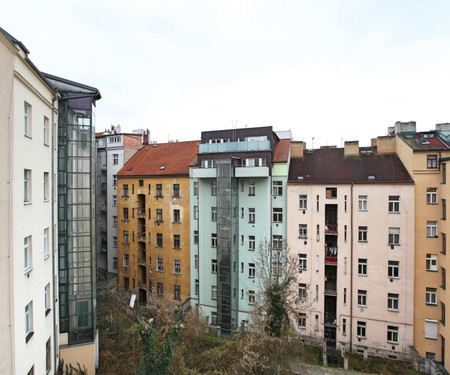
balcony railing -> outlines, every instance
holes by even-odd
[[[326,223],[325,226],[325,233],[328,234],[338,234],[337,230],[338,228],[337,224],[332,224]]]
[[[337,286],[335,282],[334,283],[330,282],[325,282],[325,294],[332,295],[337,295]]]
[[[336,325],[336,313],[326,312],[325,311],[324,322],[325,324],[332,325]]]
[[[144,232],[138,232],[137,235],[137,239],[140,240],[145,240],[146,238],[146,233]]]
[[[337,264],[338,262],[338,251],[337,247],[335,247],[325,246],[325,263],[328,264]]]
[[[145,258],[138,258],[138,264],[145,264]]]
[[[137,215],[140,216],[145,216],[145,208],[137,208]]]

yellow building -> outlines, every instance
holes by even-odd
[[[414,324],[414,346],[421,357],[426,357],[442,363],[448,372],[450,368],[450,350],[446,350],[446,341],[450,340],[449,321],[446,322],[446,306],[450,306],[449,293],[446,288],[446,271],[449,267],[449,260],[446,255],[447,241],[447,236],[450,232],[450,224],[446,219],[446,201],[450,195],[446,165],[450,159],[450,124],[436,124],[436,130],[416,133],[414,121],[409,123],[396,123],[394,128],[390,129],[392,133],[397,133],[396,144],[397,153],[415,182],[415,263]]]
[[[190,295],[190,255],[189,188],[189,165],[194,159],[198,151],[198,141],[145,145],[132,157],[118,173],[118,237],[116,241],[118,248],[118,278],[119,284],[137,296],[137,300],[140,305],[146,305],[150,294],[163,295],[181,302],[186,301]]]

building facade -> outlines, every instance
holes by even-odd
[[[420,356],[441,362],[448,372],[450,368],[450,352],[447,345],[450,339],[449,323],[446,319],[446,308],[450,302],[449,292],[447,291],[446,272],[449,267],[449,261],[447,255],[447,235],[450,231],[450,226],[446,218],[446,203],[449,196],[447,164],[450,159],[450,124],[438,124],[434,130],[423,132],[416,132],[416,122],[404,123],[398,122],[390,130],[392,134],[396,134],[396,141],[397,153],[413,178],[415,183],[415,270],[414,339],[414,346]]]
[[[190,243],[189,220],[190,216],[189,193],[189,166],[197,154],[199,141],[144,145],[124,166],[118,173],[118,235],[117,242],[119,258],[118,279],[120,286],[136,295],[139,304],[145,306],[151,295],[176,300],[181,304],[188,300],[190,293]]]
[[[379,138],[375,148],[359,148],[358,142],[345,142],[345,149],[329,148],[307,150],[300,144],[293,145],[288,184],[288,242],[291,253],[298,258],[299,271],[295,287],[304,303],[294,318],[299,333],[317,342],[326,342],[328,347],[337,348],[399,358],[409,354],[413,339],[414,260],[414,184],[409,174],[396,155],[391,152],[395,146],[395,138]]]
[[[191,303],[207,317],[208,322],[221,327],[222,334],[228,335],[248,321],[259,291],[257,256],[258,247],[268,243],[276,242],[277,247],[281,246],[286,235],[286,185],[289,159],[290,139],[282,140],[272,131],[272,127],[263,127],[202,132],[202,137],[197,158],[190,171],[191,215]]]
[[[142,130],[137,130],[133,133],[122,133],[119,125],[112,127],[104,132],[96,133],[96,175],[97,179],[96,190],[97,230],[97,269],[106,279],[111,274],[117,274],[118,268],[118,252],[115,240],[117,237],[117,224],[118,220],[117,213],[117,173],[142,145],[144,136],[147,138],[145,143],[148,143],[148,130],[144,135]]]

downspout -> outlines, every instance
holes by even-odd
[[[353,190],[354,184],[352,181],[351,188],[351,192],[350,209],[351,213],[350,234],[350,353],[352,352],[352,348],[353,326]]]
[[[57,327],[59,327],[59,322],[57,322],[56,309],[56,303],[58,300],[56,297],[56,275],[55,262],[59,260],[58,256],[58,252],[55,252],[55,189],[58,185],[55,181],[55,164],[54,166],[55,148],[56,145],[55,140],[55,132],[58,133],[58,126],[54,126],[55,111],[57,112],[55,105],[59,95],[58,89],[56,89],[54,98],[52,100],[51,132],[52,133],[51,152],[51,161],[52,185],[51,189],[52,193],[51,200],[51,208],[52,212],[51,219],[51,229],[52,236],[51,241],[52,263],[52,291],[53,299],[52,297],[54,337],[53,343],[54,365],[54,369],[58,369],[59,349],[57,337],[58,336]],[[56,259],[54,258],[56,253]]]

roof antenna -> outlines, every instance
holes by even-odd
[[[315,137],[312,137],[312,145],[311,149],[314,149],[313,144]]]

